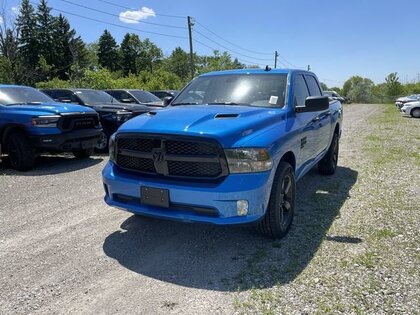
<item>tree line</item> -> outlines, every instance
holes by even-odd
[[[83,87],[100,89],[111,88],[179,89],[191,79],[190,74],[189,54],[180,47],[176,47],[168,57],[164,56],[162,50],[148,38],[141,39],[137,34],[127,32],[119,45],[109,30],[105,30],[95,43],[85,43],[63,15],[53,16],[46,0],[41,0],[35,8],[28,0],[22,0],[17,16],[11,19],[4,10],[1,14],[0,33],[0,83],[21,84],[40,87]],[[323,90],[334,90],[344,96],[350,97],[354,102],[390,102],[397,96],[416,93],[420,93],[420,83],[401,84],[396,73],[391,73],[385,78],[385,82],[375,85],[372,80],[358,76],[353,76],[346,81],[342,88],[330,87],[323,83]],[[193,59],[196,74],[217,70],[247,68],[254,68],[258,66],[244,64],[235,59],[227,52],[216,51],[210,56],[194,54]]]

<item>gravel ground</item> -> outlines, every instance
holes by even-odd
[[[396,115],[382,113],[387,106],[351,104],[346,106],[339,166],[335,176],[322,177],[314,170],[298,183],[297,213],[290,233],[281,241],[269,240],[257,234],[250,227],[235,228],[188,224],[139,218],[104,205],[100,172],[107,160],[105,155],[82,161],[65,156],[43,157],[34,171],[17,174],[4,163],[0,165],[0,314],[86,313],[187,314],[229,314],[240,313],[291,314],[335,313],[374,314],[416,313],[419,308],[419,199],[419,120],[403,118],[392,108]],[[407,138],[407,129],[413,142],[398,140]]]

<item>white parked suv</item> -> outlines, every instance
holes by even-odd
[[[420,101],[416,101],[412,102],[409,102],[405,103],[401,109],[401,112],[404,114],[411,116],[415,118],[420,118]]]

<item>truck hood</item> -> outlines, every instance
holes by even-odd
[[[12,109],[16,111],[35,112],[41,115],[46,114],[57,114],[77,112],[94,112],[93,110],[87,107],[73,104],[56,103],[50,102],[52,103],[44,103],[35,105],[31,104],[27,104],[11,105],[7,106],[8,109]]]
[[[118,103],[103,103],[99,104],[92,104],[87,106],[91,107],[97,111],[106,112],[116,112],[125,110],[126,111],[139,112],[143,112],[142,113],[150,111],[151,109],[145,105],[132,104]]]
[[[201,105],[194,105],[190,106],[179,106],[169,107],[156,111],[152,111],[148,114],[136,117],[123,124],[119,129],[119,133],[143,133],[166,134],[189,136],[196,136],[216,139],[225,147],[231,147],[239,141],[243,143],[257,133],[270,128],[275,124],[285,119],[287,113],[282,109],[262,108],[246,106]]]

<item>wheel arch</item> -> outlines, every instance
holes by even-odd
[[[295,155],[292,151],[288,151],[282,156],[278,164],[280,164],[280,162],[286,162],[290,164],[292,167],[294,172],[295,170],[296,172],[296,159]]]
[[[16,133],[22,133],[28,136],[28,133],[23,126],[16,124],[11,124],[3,127],[3,128],[0,132],[0,137],[1,143],[3,146],[3,152],[6,153],[7,149],[8,138],[11,134]]]

